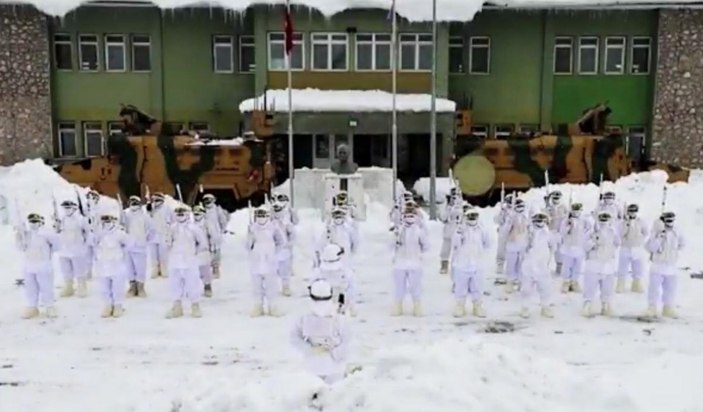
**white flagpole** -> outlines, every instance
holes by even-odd
[[[392,5],[392,38],[391,45],[392,49],[391,54],[392,84],[392,159],[393,179],[392,190],[393,190],[392,199],[396,200],[398,172],[397,162],[398,152],[397,107],[396,101],[397,87],[397,32],[396,9],[396,2],[393,0]]]
[[[288,98],[288,158],[290,197],[290,202],[292,207],[295,206],[294,181],[293,134],[293,113],[292,80],[292,49],[286,54],[287,64],[287,76]],[[290,0],[286,0],[286,8],[288,15],[290,17]]]
[[[433,221],[437,219],[436,192],[437,164],[437,126],[436,103],[437,62],[437,0],[432,0],[432,40],[433,44],[432,49],[431,102],[431,128],[430,151],[430,217]]]

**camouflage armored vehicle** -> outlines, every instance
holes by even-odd
[[[471,135],[471,111],[463,111],[458,118],[457,135],[452,163],[453,174],[465,196],[477,199],[494,198],[504,184],[506,191],[520,191],[535,187],[543,186],[547,174],[551,183],[599,183],[600,179],[613,181],[636,170],[663,169],[670,173],[670,181],[688,180],[688,171],[662,165],[633,165],[626,151],[627,137],[619,130],[606,128],[607,117],[612,111],[605,105],[599,105],[584,112],[583,116],[574,123],[555,134],[512,135],[506,138],[494,139]]]
[[[205,192],[214,194],[222,206],[230,211],[246,206],[249,201],[259,204],[270,189],[274,175],[270,162],[270,146],[267,139],[259,139],[250,133],[243,138],[225,139],[167,130],[161,122],[131,106],[123,106],[120,115],[124,125],[122,134],[110,136],[107,143],[108,156],[88,158],[55,164],[56,171],[68,181],[86,187],[91,187],[104,194],[115,198],[119,192],[123,200],[132,195],[144,196],[148,193],[162,192],[178,199],[178,187],[186,204],[196,204]]]

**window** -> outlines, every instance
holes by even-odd
[[[108,135],[109,137],[121,135],[123,134],[123,122],[108,122]]]
[[[432,34],[400,34],[400,69],[408,71],[429,71],[432,67]]]
[[[122,72],[126,70],[126,62],[125,39],[123,35],[105,35],[105,58],[106,70],[110,72]]]
[[[464,39],[461,37],[449,37],[449,73],[465,73],[464,50]]]
[[[471,135],[479,137],[484,138],[488,137],[488,131],[489,129],[487,125],[476,125],[471,127]]]
[[[207,122],[193,122],[189,123],[189,129],[196,132],[205,132],[209,131],[209,126]]]
[[[149,72],[151,69],[151,48],[150,37],[147,35],[132,35],[132,70],[136,72]]]
[[[535,124],[524,124],[519,126],[519,134],[524,135],[530,136],[537,133],[539,130],[539,126]]]
[[[514,129],[514,125],[504,124],[502,125],[496,125],[495,127],[495,131],[494,135],[496,139],[504,139],[510,137],[513,133]]]
[[[626,41],[624,37],[608,37],[605,41],[605,66],[604,70],[605,74],[620,74],[624,73],[625,47]]]
[[[627,143],[625,147],[626,149],[626,154],[636,160],[640,159],[644,153],[646,149],[646,139],[647,141],[646,133],[647,131],[645,127],[641,126],[630,126],[628,130],[628,134],[626,137]]]
[[[579,74],[597,74],[598,70],[599,39],[596,37],[581,37],[579,41],[578,68]]]
[[[83,123],[84,151],[85,155],[89,157],[94,156],[100,156],[104,155],[104,143],[102,127],[100,123]]]
[[[78,150],[77,137],[75,123],[69,122],[62,122],[58,124],[58,141],[59,157],[74,157],[78,156]]]
[[[555,39],[554,58],[554,74],[572,74],[572,39],[568,37],[558,37]]]
[[[285,51],[285,33],[269,33],[268,55],[269,59],[269,70],[287,70],[286,61],[287,57]],[[302,33],[293,33],[293,48],[291,51],[291,70],[304,70],[304,61],[305,49]]]
[[[391,70],[391,34],[356,34],[356,70],[363,71],[386,71]]]
[[[343,33],[314,33],[312,36],[311,66],[313,70],[347,70],[348,62],[348,49],[347,34]]]
[[[97,71],[99,68],[99,41],[97,35],[85,34],[81,34],[79,37],[79,70],[84,71]]]
[[[632,39],[631,60],[631,74],[649,74],[651,61],[651,38],[647,37],[635,37]]]
[[[72,61],[72,43],[71,36],[67,34],[54,34],[54,59],[56,70],[73,70]]]
[[[490,38],[486,37],[472,37],[470,40],[470,74],[489,74],[490,70]]]
[[[239,36],[239,71],[245,73],[254,72],[255,68],[255,37],[250,35],[245,36]]]
[[[215,73],[233,73],[233,36],[218,35],[213,37],[213,67]]]

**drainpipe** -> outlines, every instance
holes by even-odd
[[[161,108],[161,112],[162,130],[166,119],[165,114],[165,84],[164,53],[164,31],[163,12],[159,9],[157,9],[159,14],[159,28],[160,46],[159,50],[160,70],[160,81],[161,85],[160,92]]]

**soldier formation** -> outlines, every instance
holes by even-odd
[[[167,277],[173,303],[165,316],[170,319],[184,316],[184,302],[190,303],[190,316],[201,317],[201,298],[213,296],[212,281],[220,276],[221,248],[229,217],[210,193],[203,196],[202,203],[191,208],[181,202],[174,208],[167,207],[163,193],[152,194],[145,205],[137,195],[128,198],[128,207],[118,213],[100,212],[100,195],[93,190],[88,194],[86,211],[77,201],[67,200],[54,209],[54,227],[47,226],[43,217],[32,212],[16,230],[18,246],[25,256],[24,275],[27,306],[22,318],[38,317],[43,306],[48,317],[55,317],[52,253],[57,252],[64,281],[60,297],[87,296],[87,280],[96,277],[104,304],[101,317],[121,317],[124,313],[124,296],[146,298],[145,278]],[[614,293],[624,293],[631,276],[631,292],[644,293],[643,281],[646,263],[650,261],[647,317],[656,317],[661,303],[663,316],[675,318],[676,263],[684,242],[672,212],[664,212],[651,228],[639,217],[637,204],[619,205],[613,192],[603,193],[597,208],[589,215],[580,203],[563,204],[560,191],[551,191],[545,197],[545,204],[532,208],[515,194],[504,196],[495,219],[498,235],[496,269],[509,296],[519,290],[520,316],[530,318],[534,293],[538,294],[540,316],[554,318],[552,298],[553,277],[561,277],[561,293],[583,293],[583,316],[614,316]],[[331,383],[341,378],[350,336],[344,315],[357,315],[353,258],[359,248],[359,231],[355,208],[344,190],[332,199],[333,207],[314,247],[313,280],[308,289],[313,308],[295,323],[291,339],[304,354],[311,371]],[[253,297],[251,317],[280,316],[279,295],[290,296],[294,242],[299,219],[286,194],[276,194],[270,202],[251,210],[246,238]],[[454,304],[453,317],[467,317],[467,298],[471,300],[470,314],[481,319],[487,315],[483,304],[486,254],[491,248],[491,230],[481,223],[479,209],[468,204],[454,187],[440,216],[443,223],[440,273],[451,275]],[[410,298],[413,316],[422,316],[423,257],[430,250],[426,215],[406,191],[390,212],[393,292],[391,316],[403,316],[405,299]]]

